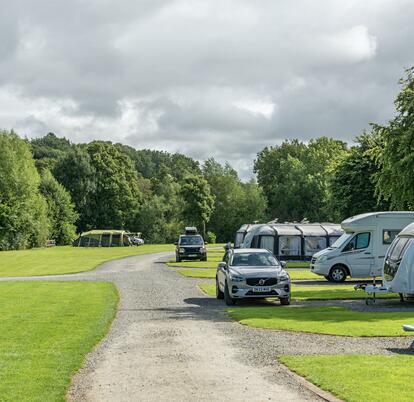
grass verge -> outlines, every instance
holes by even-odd
[[[342,285],[336,286],[331,286],[327,285],[321,286],[302,286],[292,285],[292,300],[299,301],[326,300],[343,300],[364,299],[366,296],[364,292],[356,291],[354,290],[353,286],[346,286]],[[199,286],[203,292],[210,296],[215,296],[215,284],[201,283]],[[378,298],[398,298],[397,294],[386,294],[384,295],[378,295]]]
[[[402,331],[402,324],[410,323],[414,322],[414,312],[366,312],[352,311],[348,309],[340,307],[309,307],[295,306],[290,308],[258,307],[246,307],[229,309],[228,311],[231,316],[242,324],[258,328],[274,329],[323,334],[346,336],[351,336],[370,337],[375,336],[379,337],[386,336],[409,336],[410,334]]]
[[[5,401],[63,401],[72,376],[79,368],[83,362],[86,354],[98,343],[107,332],[111,322],[115,315],[118,296],[114,285],[107,283],[55,282],[2,282],[0,286],[0,308],[2,312],[0,319],[0,400]]]
[[[74,273],[92,270],[102,263],[106,261],[132,256],[168,251],[173,251],[173,245],[144,245],[139,247],[93,248],[73,247],[69,246],[48,248],[12,251],[4,251],[0,252],[0,277],[5,277],[12,276],[19,277],[24,276],[47,275],[63,274]]]
[[[184,276],[195,278],[215,278],[216,273],[216,269],[178,269],[177,272]],[[292,280],[300,280],[319,279],[316,275],[308,271],[289,271],[289,275],[290,275]]]
[[[414,365],[414,356],[398,355],[394,356],[348,355],[339,355],[337,356],[282,356],[279,360],[291,369],[316,385],[334,394],[343,400],[351,402],[367,402],[390,401],[408,402],[413,400],[414,390],[414,383],[411,379]]]

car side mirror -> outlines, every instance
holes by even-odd
[[[287,266],[287,262],[285,261],[280,261],[280,264],[282,268],[285,268]]]
[[[218,264],[218,268],[223,269],[227,269],[227,264],[225,262],[221,262]]]
[[[208,242],[204,242],[205,245],[208,245]]]

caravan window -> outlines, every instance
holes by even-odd
[[[385,259],[384,268],[384,279],[387,281],[392,281],[398,271],[400,264],[402,258],[404,254],[412,240],[408,238],[398,238],[392,245],[389,250],[387,254],[387,258]]]
[[[260,248],[269,250],[270,251],[273,253],[274,249],[274,236],[261,236],[260,239]]]
[[[383,244],[391,244],[396,237],[400,231],[401,230],[394,230],[387,229],[383,230]]]
[[[400,237],[394,244],[390,249],[388,253],[388,258],[394,261],[399,261],[402,257],[403,251],[405,247],[409,240],[409,238],[404,238]]]
[[[304,241],[305,247],[305,255],[310,256],[326,248],[326,238],[324,237],[305,237]]]
[[[279,236],[279,255],[282,256],[297,256],[301,255],[301,238],[298,236]]]

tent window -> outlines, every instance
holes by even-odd
[[[111,234],[109,233],[103,233],[101,239],[101,246],[104,247],[109,247],[110,245],[110,240]]]
[[[269,250],[269,251],[273,253],[274,251],[274,236],[261,236],[260,239],[260,248]]]
[[[89,237],[85,236],[82,236],[80,240],[80,246],[85,247],[87,247],[89,244]]]
[[[305,255],[310,256],[326,248],[326,238],[324,237],[318,237],[314,236],[316,237],[305,237],[304,241],[305,245]]]
[[[99,246],[100,239],[100,235],[98,234],[90,234],[89,237],[90,241],[89,242],[89,246],[91,247],[95,247]]]
[[[298,236],[279,236],[279,255],[282,256],[297,256],[301,255],[301,238]]]
[[[235,247],[239,247],[242,243],[244,238],[244,233],[239,232],[239,233],[236,234],[235,241]]]
[[[111,246],[120,246],[120,238],[121,238],[120,234],[113,234],[112,237]]]

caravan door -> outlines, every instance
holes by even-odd
[[[344,257],[351,272],[351,277],[367,277],[370,275],[372,266],[374,261],[374,257],[372,251],[372,235],[369,231],[355,234],[343,249],[342,252]]]

